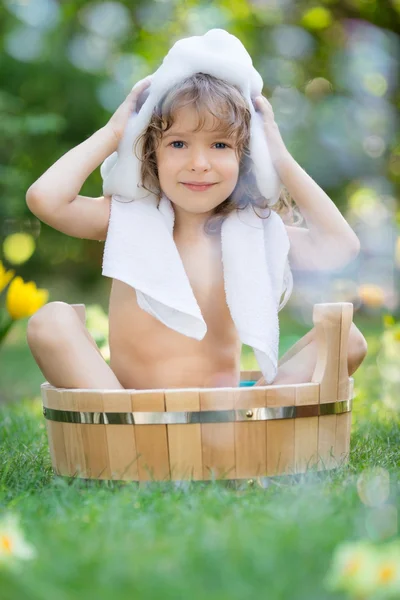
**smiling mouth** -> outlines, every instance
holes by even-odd
[[[196,184],[182,183],[185,187],[191,191],[196,192],[201,192],[210,190],[210,188],[217,184]]]

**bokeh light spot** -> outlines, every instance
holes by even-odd
[[[27,233],[15,233],[7,236],[3,243],[3,251],[7,261],[13,264],[21,264],[25,262],[33,255],[36,246],[33,236]]]
[[[388,471],[380,467],[372,467],[374,468],[364,470],[357,479],[357,488],[358,494],[362,502],[366,505],[372,507],[380,506],[384,504],[388,498],[390,490],[390,477]]]
[[[332,24],[332,17],[331,12],[327,9],[323,7],[315,7],[305,12],[302,18],[302,24],[306,27],[310,29],[318,30],[327,28],[328,26]]]
[[[364,284],[359,286],[358,291],[359,296],[364,304],[370,307],[376,308],[384,305],[385,301],[385,297],[384,290],[380,286],[373,284]]]
[[[376,96],[380,97],[385,95],[388,89],[388,83],[386,79],[382,74],[378,73],[367,73],[363,79],[364,87],[372,94]]]

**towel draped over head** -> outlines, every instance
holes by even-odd
[[[277,202],[282,186],[271,160],[264,131],[261,115],[255,111],[252,100],[262,92],[262,78],[252,65],[252,60],[240,40],[222,29],[212,29],[204,35],[182,39],[175,43],[151,78],[151,85],[142,94],[137,104],[137,109],[129,119],[117,151],[107,158],[101,166],[104,195],[112,196],[110,220],[104,251],[102,275],[123,281],[135,289],[138,303],[141,308],[167,326],[184,335],[200,340],[207,334],[207,328],[183,265],[173,237],[175,215],[171,200],[163,193],[160,203],[155,195],[143,188],[140,175],[140,163],[133,151],[135,142],[148,126],[153,110],[170,88],[199,71],[238,86],[247,102],[251,114],[249,150],[256,182],[261,195],[269,199],[269,207]],[[278,313],[288,300],[292,291],[293,281],[288,259],[290,245],[286,229],[280,216],[272,210],[261,213],[268,218],[259,218],[252,206],[248,205],[245,209],[231,212],[221,224],[221,242],[224,282],[227,304],[242,343],[251,346],[267,383],[271,383],[276,376],[279,344],[279,324]]]

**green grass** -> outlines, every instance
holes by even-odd
[[[346,540],[372,539],[377,542],[393,539],[398,534],[373,517],[377,509],[363,503],[359,478],[375,465],[387,470],[391,481],[390,494],[386,501],[399,509],[397,489],[400,459],[400,431],[398,414],[385,408],[381,398],[381,381],[375,359],[380,342],[375,330],[366,335],[370,353],[355,375],[355,398],[350,462],[336,471],[322,474],[312,473],[296,479],[272,478],[266,488],[245,485],[238,491],[221,482],[191,483],[181,489],[169,481],[140,487],[134,483],[90,481],[56,477],[52,471],[38,385],[43,381],[43,376],[28,380],[35,371],[24,350],[22,329],[0,353],[1,389],[5,387],[3,376],[5,364],[11,366],[5,377],[17,395],[0,405],[0,515],[11,509],[20,516],[22,529],[27,540],[37,551],[37,559],[23,562],[21,571],[15,572],[0,566],[0,600],[9,600],[154,599],[228,600],[258,598],[273,600],[322,600],[348,598],[344,594],[327,589],[325,582],[335,548]]]

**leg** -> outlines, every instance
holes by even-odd
[[[317,347],[315,337],[315,327],[293,345],[278,362],[278,371],[274,380],[271,385],[279,384],[300,383],[310,382],[316,364],[317,356]],[[348,350],[348,365],[349,377],[355,372],[365,358],[367,351],[367,344],[365,339],[353,322],[349,333]],[[263,376],[254,386],[266,385]]]
[[[29,319],[27,329],[27,339],[28,345],[38,365],[47,381],[55,387],[76,388],[124,389],[111,369],[104,359],[94,340],[71,305],[67,303],[55,301],[47,304],[41,308]]]

